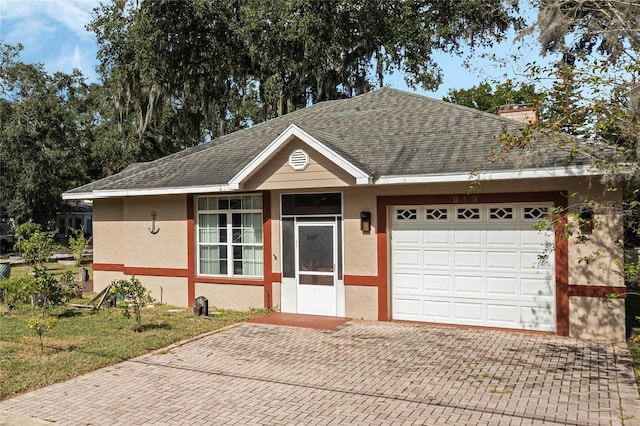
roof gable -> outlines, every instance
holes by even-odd
[[[333,150],[316,138],[312,136],[296,125],[292,124],[265,148],[265,149],[252,160],[229,181],[230,188],[235,189],[241,189],[243,183],[247,181],[253,174],[271,159],[287,144],[296,139],[301,141],[316,151],[346,172],[355,179],[356,184],[367,184],[371,183],[371,176]]]

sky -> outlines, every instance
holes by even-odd
[[[98,81],[98,76],[94,68],[98,62],[96,58],[97,46],[95,35],[84,27],[91,21],[93,7],[98,7],[101,0],[0,0],[0,40],[10,44],[22,44],[24,48],[21,54],[21,61],[28,63],[42,63],[47,72],[61,71],[69,73],[76,67],[91,81]],[[514,44],[512,40],[508,40],[493,48],[475,53],[469,69],[463,66],[464,58],[439,54],[435,56],[436,62],[443,68],[444,82],[436,92],[410,89],[403,80],[402,75],[393,74],[385,81],[385,85],[404,90],[413,91],[439,100],[451,89],[467,89],[485,80],[494,80],[504,81],[506,77],[516,80],[527,61],[539,60],[534,40],[530,39]],[[507,67],[497,67],[494,61],[479,57],[482,53],[504,57],[510,54],[518,53],[523,59],[519,61],[508,61]]]

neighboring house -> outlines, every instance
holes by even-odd
[[[610,266],[621,254],[622,220],[602,214],[594,216],[604,224],[593,230],[589,240],[563,237],[566,211],[557,215],[561,225],[554,231],[535,231],[532,226],[552,213],[554,207],[573,209],[583,195],[618,202],[622,191],[605,193],[596,172],[578,162],[568,166],[560,155],[544,155],[494,162],[483,161],[497,145],[496,135],[521,124],[464,107],[386,88],[350,99],[323,102],[152,162],[132,165],[123,172],[65,193],[64,199],[94,199],[94,287],[99,290],[115,279],[135,274],[159,301],[182,306],[193,305],[195,297],[204,296],[217,308],[273,307],[284,312],[381,320],[397,320],[539,331],[585,338],[625,339],[624,297],[603,305],[600,297],[611,292],[625,293],[624,283]],[[578,259],[596,251],[601,255],[588,264]],[[482,183],[470,190],[471,172]],[[548,262],[539,262],[547,254]]]
[[[91,200],[82,200],[75,203],[63,203],[58,206],[55,220],[57,233],[56,236],[60,238],[64,238],[70,236],[73,230],[83,229],[85,234],[91,235],[93,230],[92,221],[92,204]]]

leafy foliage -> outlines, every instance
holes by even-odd
[[[20,248],[23,258],[28,262],[36,266],[42,267],[44,263],[58,247],[58,245],[55,241],[55,231],[44,232],[37,227],[26,240],[22,235],[20,238]]]
[[[95,10],[90,27],[96,34],[99,46],[100,72],[104,79],[113,112],[106,118],[118,140],[129,139],[131,146],[137,146],[135,156],[139,159],[153,158],[320,101],[353,96],[384,84],[383,77],[394,70],[403,73],[409,85],[435,90],[442,80],[441,70],[431,57],[435,51],[458,53],[465,46],[489,45],[504,36],[509,28],[521,22],[513,16],[516,10],[512,3],[500,0],[441,2],[374,1],[250,0],[245,2],[192,0],[181,1],[161,0],[124,1],[105,4]]]
[[[35,279],[34,284],[34,292],[39,294],[42,298],[43,302],[43,316],[46,309],[52,305],[58,305],[63,303],[65,294],[63,288],[53,275],[48,272],[47,268],[43,266],[42,267],[34,266],[34,275]]]
[[[490,83],[486,81],[469,89],[451,89],[443,99],[445,101],[496,114],[501,109],[510,109],[523,106],[532,107],[537,107],[540,105],[543,95],[536,89],[534,84],[527,84],[521,83],[517,84],[510,80],[508,80],[503,83],[497,83],[494,89]]]
[[[53,329],[58,323],[58,319],[54,317],[35,316],[26,321],[26,325],[29,330],[31,330],[38,335],[40,344],[41,354],[42,356],[44,353],[44,347],[43,334],[48,331]]]
[[[5,304],[9,305],[10,304],[14,305],[17,303],[28,303],[32,294],[35,290],[35,281],[33,277],[29,276],[24,276],[20,277],[13,277],[6,279],[0,279],[0,296]]]
[[[36,223],[30,222],[25,222],[20,225],[15,229],[15,233],[14,237],[15,241],[15,245],[21,254],[22,252],[22,246],[23,242],[28,241],[35,232],[41,230],[41,225]]]
[[[18,58],[22,46],[9,46],[0,42],[0,141],[0,158],[2,163],[0,203],[6,210],[7,215],[21,224],[30,220],[44,225],[53,217],[63,191],[87,182],[89,178],[85,165],[88,161],[88,146],[91,135],[87,127],[93,120],[93,114],[87,103],[88,88],[79,72],[71,74],[56,73],[48,76],[41,65],[23,64]]]
[[[69,238],[69,247],[71,248],[74,258],[76,266],[80,266],[83,260],[83,255],[84,251],[91,243],[92,237],[85,237],[84,226],[79,229],[73,229],[72,234]]]

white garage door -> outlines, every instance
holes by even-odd
[[[394,319],[492,327],[555,331],[555,284],[553,254],[547,247],[553,243],[553,232],[533,230],[532,226],[551,213],[551,204],[516,204],[397,206],[392,207],[391,259],[392,275],[392,315]]]

